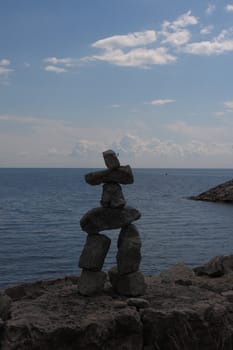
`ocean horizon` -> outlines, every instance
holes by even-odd
[[[81,231],[79,221],[86,211],[99,205],[103,186],[91,186],[85,183],[84,177],[86,173],[100,168],[0,168],[0,236],[1,240],[0,253],[0,289],[11,285],[43,279],[62,277],[66,275],[80,275],[80,270],[77,265],[86,237],[86,233]],[[139,230],[142,241],[142,255],[141,270],[146,274],[156,274],[178,262],[183,262],[192,267],[204,263],[214,256],[232,253],[233,240],[232,233],[232,204],[200,202],[189,200],[190,196],[198,194],[210,188],[233,178],[233,169],[193,168],[133,168],[135,184],[122,186],[127,204],[137,208],[142,214],[141,219],[135,222]],[[115,265],[116,245],[119,230],[103,232],[113,240],[103,269],[107,271],[111,266]]]

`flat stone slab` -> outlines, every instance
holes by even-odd
[[[191,199],[196,200],[205,201],[220,202],[224,202],[233,203],[233,180],[231,180],[212,188],[207,191],[200,194],[196,196],[192,196]]]
[[[120,233],[118,241],[117,263],[118,271],[120,275],[126,274],[138,271],[140,266],[141,258],[141,242],[138,230],[137,230],[136,226],[131,224],[123,228]]]
[[[116,154],[113,150],[108,150],[104,152],[103,151],[103,155],[105,163],[107,167],[107,168],[112,169],[116,169],[120,167],[120,163],[118,158]]]
[[[90,234],[95,234],[101,231],[121,228],[140,218],[141,214],[137,209],[129,207],[119,208],[120,209],[106,208],[99,207],[90,210],[84,215],[80,221],[80,223],[82,230]]]
[[[79,279],[78,288],[78,292],[82,295],[86,296],[90,296],[102,293],[104,289],[104,285],[106,278],[106,274],[102,271],[95,272],[86,270],[83,270]]]
[[[120,185],[115,183],[111,183],[107,184],[104,184],[103,187],[102,197],[100,202],[103,207],[118,208],[124,207],[126,204],[122,190]]]
[[[86,243],[80,257],[79,262],[79,267],[81,268],[90,270],[95,271],[99,271],[101,270],[104,263],[104,261],[109,249],[111,241],[111,239],[104,235],[100,234],[95,234],[97,235],[89,235],[87,238]]]
[[[104,183],[113,183],[128,184],[132,184],[134,181],[134,179],[131,167],[128,165],[124,166],[121,166],[117,169],[108,169],[89,173],[85,175],[85,180],[88,184],[93,185],[98,185]]]

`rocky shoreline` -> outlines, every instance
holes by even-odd
[[[208,190],[196,196],[189,197],[192,199],[195,200],[218,202],[233,203],[233,180],[231,180],[226,182]]]
[[[229,350],[233,348],[233,256],[213,258],[208,264],[193,270],[182,263],[176,265],[156,276],[145,276],[147,288],[144,295],[139,298],[121,296],[115,292],[108,280],[105,283],[104,290],[101,294],[93,296],[83,296],[78,293],[79,277],[68,277],[60,279],[24,284],[6,289],[0,296],[0,337],[2,350],[95,350],[116,350],[120,349],[129,350],[172,350],[176,349],[191,350]]]

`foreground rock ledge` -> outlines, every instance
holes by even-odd
[[[196,196],[192,196],[191,199],[196,200],[206,201],[219,202],[233,203],[233,180],[230,180],[211,189]]]
[[[5,327],[1,331],[1,342],[0,349],[5,350],[78,350],[152,350],[156,349],[169,350],[179,349],[188,350],[233,350],[233,274],[228,274],[220,278],[199,277],[194,275],[193,271],[186,266],[179,265],[158,276],[146,277],[147,289],[143,299],[117,296],[107,284],[103,295],[92,297],[83,297],[77,294],[78,277],[69,277],[62,279],[25,284],[5,290],[6,294],[12,298],[11,310],[11,317],[1,323]]]

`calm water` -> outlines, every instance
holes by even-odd
[[[77,261],[85,241],[86,234],[80,230],[79,221],[83,214],[88,210],[99,205],[102,188],[98,186],[94,187],[87,185],[84,181],[83,175],[92,169],[0,169],[0,288],[20,282],[31,281],[43,278],[50,278],[61,277],[68,274],[78,274]],[[134,170],[135,181],[134,185],[122,186],[128,204],[137,208],[141,211],[142,217],[137,223],[143,241],[141,270],[148,274],[157,273],[180,260],[192,266],[200,264],[206,261],[214,255],[232,253],[233,247],[232,215],[233,209],[232,205],[198,202],[187,199],[191,195],[199,193],[213,186],[233,178],[233,170],[138,169]],[[112,244],[104,268],[106,270],[115,263],[116,246],[118,230],[105,232],[112,238]]]

